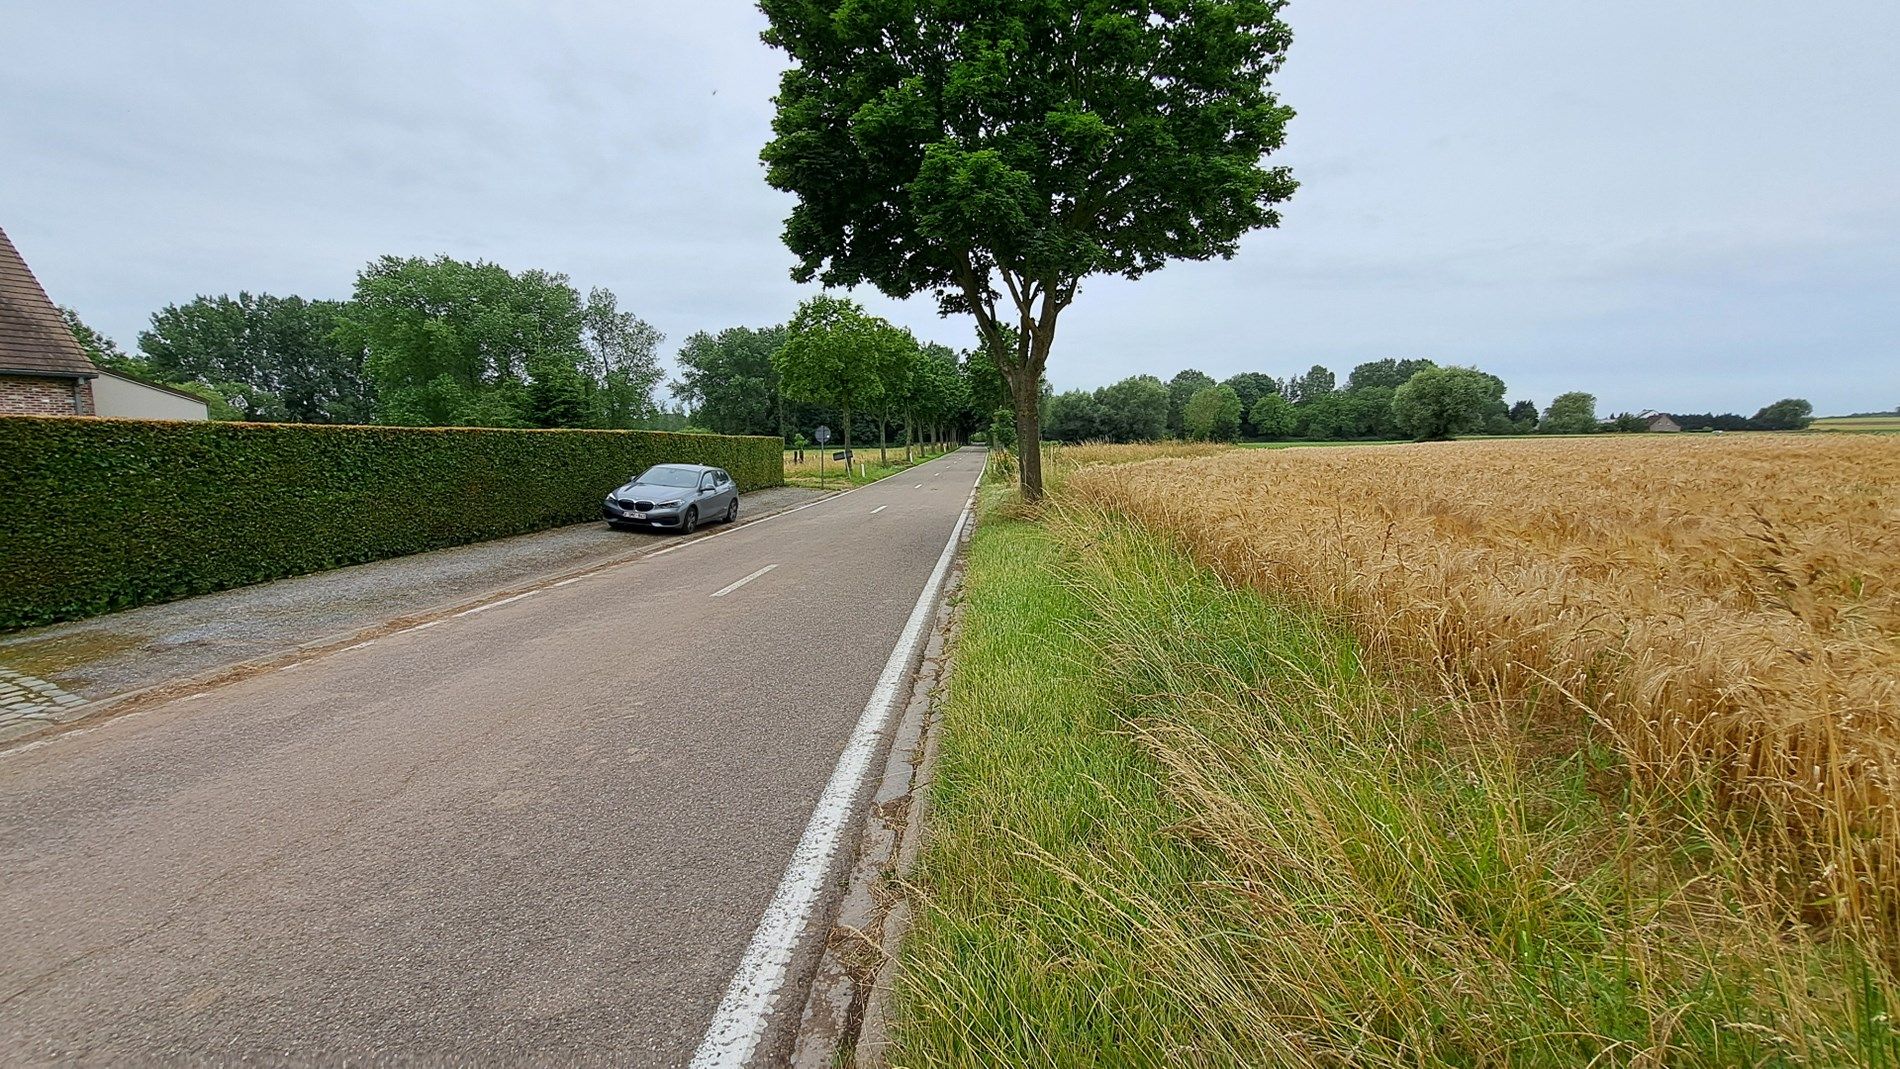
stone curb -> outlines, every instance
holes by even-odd
[[[837,914],[827,936],[787,1064],[801,1069],[831,1069],[836,1066],[881,1067],[890,1039],[890,1001],[897,962],[896,949],[911,917],[900,883],[914,866],[922,839],[929,784],[937,750],[937,702],[951,666],[949,649],[961,615],[960,591],[974,522],[966,527],[905,710],[895,731],[882,776],[866,812],[864,829]]]

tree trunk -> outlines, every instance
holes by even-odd
[[[1025,501],[1036,502],[1043,497],[1038,396],[1039,378],[1038,374],[1023,383],[1015,382],[1016,376],[1009,376],[1014,404],[1017,443],[1016,454],[1021,492]]]
[[[849,406],[842,406],[843,450],[845,454],[845,461],[848,480],[853,460],[850,444],[851,440],[851,418]]]
[[[887,429],[887,414],[881,414],[878,420],[879,431],[880,461],[880,466],[888,466]]]
[[[913,462],[913,443],[915,439],[915,422],[913,413],[907,412],[905,418],[906,439],[905,444],[905,459],[907,464]]]

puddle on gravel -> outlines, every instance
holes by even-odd
[[[66,635],[0,642],[0,665],[27,675],[46,678],[122,652],[140,647],[150,640],[151,636],[92,630]]]

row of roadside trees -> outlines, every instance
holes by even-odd
[[[96,364],[203,395],[216,418],[288,422],[463,426],[703,429],[719,433],[777,435],[792,441],[821,422],[839,426],[842,439],[872,433],[883,446],[896,426],[907,445],[960,438],[1009,396],[994,363],[917,339],[847,299],[823,294],[804,303],[787,325],[696,333],[681,348],[671,392],[691,413],[660,407],[662,332],[620,306],[615,294],[599,287],[582,295],[563,274],[451,259],[385,257],[363,268],[348,301],[244,293],[196,299],[156,311],[130,355],[65,309],[68,324]]]

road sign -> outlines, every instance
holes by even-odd
[[[840,461],[848,461],[852,459],[852,455],[854,451],[846,450],[832,453],[832,459]]]
[[[814,430],[814,438],[821,446],[827,443],[831,437],[831,431],[828,426],[820,425]]]

